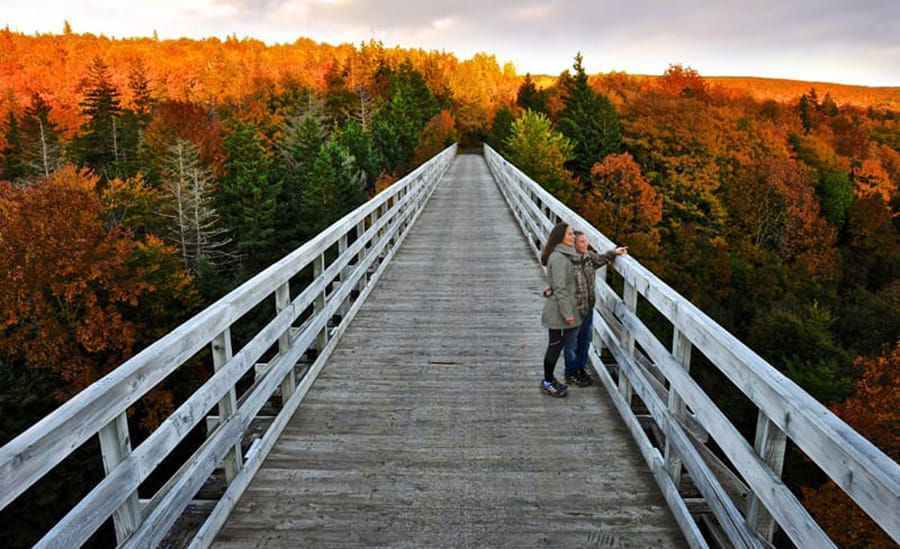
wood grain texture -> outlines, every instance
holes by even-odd
[[[395,257],[217,537],[214,547],[333,547],[337,546],[452,547],[518,546],[591,547],[682,547],[686,544],[636,446],[601,386],[571,389],[567,399],[554,399],[540,394],[541,362],[547,336],[540,323],[544,277],[480,156],[460,154]]]

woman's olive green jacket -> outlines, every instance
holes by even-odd
[[[552,295],[545,300],[541,323],[548,329],[568,329],[579,325],[581,320],[580,316],[577,311],[576,294],[575,266],[572,261],[580,258],[572,246],[558,244],[548,258],[546,269],[546,276],[547,282],[552,291]],[[575,320],[575,324],[568,324],[565,319],[572,316]]]

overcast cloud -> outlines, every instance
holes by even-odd
[[[20,32],[60,32],[66,19],[75,31],[113,36],[150,36],[155,30],[160,38],[224,36],[254,37],[267,43],[292,42],[301,36],[333,44],[380,40],[386,45],[452,51],[462,60],[480,51],[496,55],[498,63],[512,62],[519,71],[554,75],[571,66],[574,55],[581,50],[589,73],[623,70],[630,73],[661,74],[672,62],[691,66],[704,75],[760,76],[871,85],[900,86],[900,0],[761,0],[753,2],[730,0],[632,0],[628,2],[555,0],[456,0],[424,1],[394,0],[140,0],[0,0],[0,23]]]

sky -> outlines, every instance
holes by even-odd
[[[462,61],[479,52],[495,55],[498,63],[512,62],[518,73],[557,75],[572,66],[575,54],[582,52],[587,73],[622,71],[632,74],[662,74],[671,63],[693,68],[703,76],[754,76],[874,86],[900,86],[900,0],[475,0],[0,0],[0,26],[24,33],[60,33],[66,20],[74,31],[118,38],[156,35],[160,38],[251,37],[269,44],[290,43],[301,37],[332,44],[380,41],[385,45],[452,52]]]

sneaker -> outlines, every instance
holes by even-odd
[[[542,381],[540,387],[542,393],[553,397],[560,398],[565,397],[567,393],[566,389],[564,389],[564,386],[551,382],[546,382]]]
[[[555,377],[549,381],[558,387],[562,392],[567,393],[569,392],[569,386],[564,383],[560,383]]]
[[[587,380],[580,375],[581,371],[582,370],[578,370],[575,375],[566,376],[565,379],[566,383],[570,385],[574,385],[580,387],[585,387],[591,385],[591,381]]]
[[[583,386],[589,386],[594,384],[594,380],[586,368],[580,368],[576,373],[576,377],[586,384]]]

